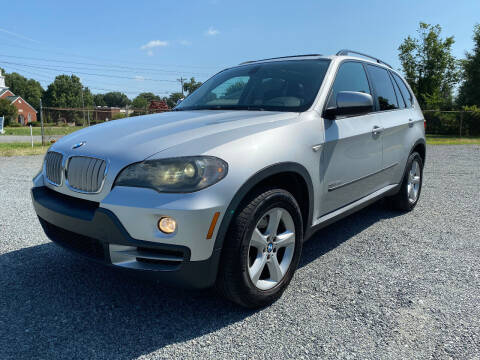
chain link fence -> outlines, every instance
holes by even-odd
[[[42,139],[42,144],[47,145],[54,142],[63,136],[71,133],[82,128],[106,122],[124,118],[170,111],[166,109],[153,109],[147,108],[143,109],[117,108],[99,107],[91,109],[85,108],[63,108],[43,107],[41,111],[41,115],[44,121],[38,121],[32,125],[39,128]]]
[[[466,110],[452,111],[425,110],[423,111],[426,122],[426,133],[433,135],[449,135],[461,137],[471,137],[480,136],[480,111],[464,111]]]
[[[165,109],[144,109],[96,108],[92,109],[58,108],[45,107],[42,109],[43,121],[43,128],[41,121],[31,123],[33,130],[32,132],[34,136],[41,136],[42,144],[48,145],[56,141],[63,136],[85,127],[94,125],[123,118],[170,111]],[[463,110],[451,111],[423,110],[426,121],[426,133],[432,135],[440,135],[460,137],[476,137],[480,136],[480,111],[467,111]],[[18,134],[25,135],[30,135],[30,130],[25,129],[24,133],[19,131]]]

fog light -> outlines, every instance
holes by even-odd
[[[164,233],[169,234],[173,233],[176,229],[176,222],[173,218],[169,217],[161,217],[158,223],[158,229]]]

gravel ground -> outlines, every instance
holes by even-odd
[[[191,292],[167,288],[158,283],[88,262],[69,254],[47,241],[33,212],[29,196],[30,180],[40,167],[41,157],[0,158],[0,358],[102,358],[106,359],[211,358],[358,358],[407,359],[445,358],[480,359],[480,200],[480,146],[437,146],[428,148],[424,187],[419,204],[413,212],[404,215],[384,210],[380,204],[376,204],[321,231],[305,246],[301,266],[283,297],[271,307],[258,311],[244,311],[218,298],[209,291]]]

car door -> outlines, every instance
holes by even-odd
[[[321,215],[325,215],[365,196],[379,189],[380,184],[377,174],[381,168],[382,163],[381,120],[374,113],[358,116],[348,116],[338,117],[334,120],[324,119],[325,135],[325,143],[320,168],[321,180],[324,185],[321,202]],[[368,93],[373,96],[363,63],[358,61],[345,61],[339,67],[329,97],[327,107],[335,106],[336,95],[341,91],[352,91]],[[379,132],[374,131],[379,128]]]
[[[402,158],[409,152],[405,147],[406,143],[405,138],[411,117],[411,108],[407,107],[400,90],[393,77],[391,72],[383,67],[368,64],[367,70],[376,95],[376,99],[379,112],[375,115],[381,118],[383,130],[382,139],[382,170],[381,179],[383,187],[394,183],[394,174],[398,173]]]

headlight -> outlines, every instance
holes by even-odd
[[[143,187],[155,189],[159,192],[180,193],[192,192],[200,190],[212,185],[224,178],[228,170],[228,166],[226,162],[218,158],[209,156],[195,156],[193,157],[184,157],[154,160],[149,160],[133,164],[122,170],[115,182],[115,186]]]

